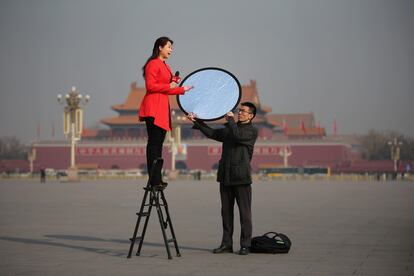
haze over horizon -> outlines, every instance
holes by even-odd
[[[91,100],[85,108],[85,127],[95,126],[102,118],[116,116],[110,105],[123,103],[128,95],[131,83],[136,81],[140,87],[144,85],[140,69],[150,55],[155,38],[166,35],[174,40],[174,52],[168,62],[174,71],[180,70],[182,77],[199,68],[212,66],[224,68],[237,76],[243,86],[256,79],[261,104],[272,107],[274,113],[314,113],[317,121],[331,133],[334,116],[337,121],[339,134],[365,134],[369,129],[398,131],[413,138],[414,66],[414,1],[406,0],[349,0],[249,1],[245,0],[175,1],[89,0],[85,1],[41,0],[0,0],[0,96],[0,137],[14,135],[25,141],[35,140],[38,124],[41,128],[41,139],[50,139],[54,124],[57,140],[62,138],[62,106],[56,102],[56,94],[67,94],[73,85],[83,94],[91,94]]]

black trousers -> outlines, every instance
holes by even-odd
[[[252,194],[251,185],[246,185],[226,186],[221,183],[220,185],[221,209],[222,220],[223,230],[222,245],[233,245],[234,216],[234,204],[236,200],[239,209],[241,229],[240,242],[240,247],[250,247],[251,243],[252,231],[252,225],[251,204]]]
[[[146,148],[147,166],[148,173],[150,173],[153,162],[156,158],[161,158],[162,156],[163,143],[165,139],[166,134],[166,130],[159,127],[154,124],[154,118],[152,117],[145,118],[148,137],[147,146]],[[162,180],[161,173],[161,169],[154,173],[153,180],[151,184],[158,184]]]

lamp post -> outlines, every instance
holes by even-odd
[[[171,132],[167,132],[167,139],[170,143],[170,148],[169,152],[171,153],[171,172],[174,172],[175,170],[175,157],[177,149],[176,144],[175,138],[172,133],[173,133],[175,126],[175,111],[173,110],[171,111],[172,125],[172,130]]]
[[[279,151],[279,155],[283,158],[284,167],[287,168],[288,166],[288,159],[292,154],[290,147],[286,146],[284,147]]]
[[[64,113],[63,120],[64,118],[63,128],[65,136],[70,140],[71,150],[71,157],[70,166],[68,170],[68,181],[78,181],[77,171],[75,163],[75,146],[76,142],[80,140],[82,131],[83,119],[83,110],[81,106],[85,106],[90,99],[90,95],[83,96],[76,91],[76,87],[72,87],[72,91],[67,94],[63,97],[60,93],[57,97],[58,102],[62,105],[66,103],[66,105],[64,108]]]
[[[391,156],[391,160],[393,160],[394,165],[393,170],[394,168],[394,179],[396,178],[398,169],[398,162],[400,159],[400,147],[402,144],[402,142],[397,140],[397,138],[392,139],[394,140],[388,142],[389,147],[390,145]]]
[[[29,152],[28,154],[28,158],[30,169],[30,173],[33,174],[33,169],[34,171],[33,164],[36,159],[36,148],[33,147],[33,144],[32,147]]]
[[[172,124],[172,131],[167,133],[167,139],[170,143],[171,161],[171,167],[170,178],[175,178],[177,177],[176,164],[176,159],[178,151],[178,147],[180,147],[181,143],[181,129],[180,122],[186,118],[178,115],[175,110],[171,110]]]

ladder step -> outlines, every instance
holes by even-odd
[[[175,239],[173,238],[166,241],[169,243],[171,243],[175,241]]]
[[[135,241],[139,241],[143,238],[141,237],[137,237],[136,236]],[[128,239],[132,242],[133,240],[134,242],[134,238],[133,238]]]
[[[150,214],[149,212],[143,212],[141,213],[135,213],[139,216],[144,217],[151,215]]]

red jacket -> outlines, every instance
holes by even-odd
[[[145,72],[146,93],[141,103],[139,110],[139,118],[141,122],[147,117],[155,117],[154,124],[168,131],[172,129],[171,122],[169,99],[168,95],[184,94],[184,87],[177,87],[173,89],[170,88],[170,84],[172,75],[170,67],[158,58],[155,58],[146,65]]]

